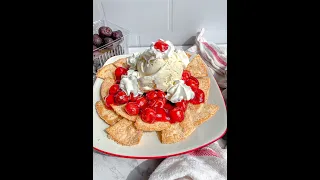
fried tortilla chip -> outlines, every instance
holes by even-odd
[[[124,108],[125,108],[125,104],[121,105],[117,105],[111,104],[111,106],[116,113],[121,116],[131,121],[136,121],[136,120],[138,116],[139,115],[133,116],[132,116],[128,114],[127,113]]]
[[[113,140],[119,144],[126,146],[138,145],[142,137],[143,133],[142,131],[138,130],[134,127],[133,122],[124,118],[112,126],[108,127],[106,130],[107,134],[108,132],[108,137]]]
[[[129,66],[127,63],[127,58],[122,58],[118,60],[113,63],[115,65],[113,66],[120,67],[128,68]]]
[[[138,118],[136,120],[135,125],[134,123],[135,127],[139,130],[146,131],[161,131],[165,129],[170,127],[170,122],[159,122],[159,121],[152,124],[144,122],[139,115]]]
[[[203,104],[205,105],[201,108],[201,112],[200,113],[196,113],[192,111],[194,110],[191,111],[192,118],[191,118],[193,122],[194,126],[198,126],[203,123],[205,122],[213,116],[214,116],[219,109],[219,106],[210,104]],[[189,103],[188,108],[193,106],[194,105],[190,104]],[[192,109],[191,107],[190,109]]]
[[[199,82],[199,89],[201,89],[204,93],[205,95],[205,104],[208,100],[210,88],[210,78],[208,77],[200,77],[202,78],[197,78]],[[202,104],[192,105],[190,108],[196,113],[200,113],[202,108],[203,108],[204,104],[204,103],[200,103]],[[191,104],[190,102],[189,104]]]
[[[191,61],[188,65],[186,69],[187,70],[191,72],[191,75],[198,78],[199,77],[203,77],[208,76],[208,71],[206,65],[203,61],[200,55],[198,53]]]
[[[185,113],[185,117],[183,121],[179,123],[170,124],[172,125],[168,128],[162,131],[161,132],[161,142],[165,144],[170,144],[174,143],[179,142],[185,139],[192,134],[192,133],[196,128],[191,118],[192,118],[191,113],[193,112],[189,109],[187,109]]]
[[[189,59],[192,55],[190,53],[186,52],[185,52]]]
[[[106,77],[101,85],[100,90],[100,95],[102,100],[104,100],[104,97],[108,95],[110,87],[115,83],[114,79],[107,78]]]
[[[112,64],[108,64],[108,65],[101,67],[103,68],[98,69],[96,76],[97,77],[103,79],[104,79],[108,78],[113,79],[115,80],[115,76],[114,73],[116,69],[116,67]]]
[[[202,110],[198,113],[196,113],[192,106],[194,106],[193,104],[189,104],[185,113],[185,119],[180,123],[171,124],[169,128],[162,131],[161,132],[161,142],[165,144],[169,144],[179,142],[185,139],[193,133],[197,126],[198,126],[209,119],[214,115],[215,115],[219,108],[217,105],[205,104],[203,106]]]
[[[189,103],[188,106],[193,112],[194,113],[199,114],[197,113],[201,113],[202,108],[203,110],[204,104],[205,103],[197,104],[193,104]]]
[[[210,86],[210,78],[208,77],[203,77],[201,78],[197,78],[199,82],[199,89],[200,89],[204,92],[205,96],[205,102],[207,102],[209,96]]]
[[[174,143],[179,142],[185,139],[185,135],[183,131],[183,129],[180,125],[180,123],[177,123],[173,124],[168,128],[162,131],[161,132],[161,143],[166,144],[170,144]]]
[[[98,101],[97,101],[95,105],[96,107],[97,112],[100,118],[104,120],[107,124],[112,125],[113,125],[121,119],[123,118],[117,114],[112,110],[107,109],[104,104],[102,100]]]

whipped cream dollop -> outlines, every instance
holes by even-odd
[[[174,85],[169,88],[168,87],[167,93],[168,94],[164,97],[168,100],[173,103],[175,103],[179,102],[183,100],[188,100],[193,99],[195,95],[191,88],[185,84],[183,80],[176,80],[175,82],[174,80]]]
[[[130,67],[131,70],[136,70],[137,62],[140,57],[140,53],[134,53],[133,55],[127,58],[127,63]]]
[[[139,75],[140,74],[136,71],[130,69],[127,71],[127,75],[123,75],[121,76],[121,80],[119,85],[120,89],[122,89],[129,97],[130,93],[133,93],[134,97],[135,97],[142,93],[139,89],[138,81]]]

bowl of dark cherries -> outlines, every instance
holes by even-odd
[[[121,30],[111,31],[113,30],[109,27],[105,26],[101,26],[98,30],[98,33],[94,34],[93,35],[93,51],[99,51],[100,53],[104,53],[100,51],[106,50],[106,51],[114,49],[123,41],[123,35]]]

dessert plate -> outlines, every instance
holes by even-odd
[[[211,82],[210,85],[210,95],[208,101],[209,104],[215,104],[220,107],[219,111],[214,116],[196,128],[196,130],[186,139],[180,142],[172,144],[162,144],[159,140],[156,132],[144,132],[141,140],[139,144],[134,146],[122,146],[109,139],[106,132],[104,131],[109,125],[104,122],[98,115],[95,108],[95,103],[100,100],[100,86],[103,80],[99,78],[97,78],[93,87],[93,148],[97,151],[102,153],[126,158],[145,159],[163,158],[187,153],[210,144],[222,137],[226,133],[227,125],[227,115],[224,101],[218,86],[211,72],[208,71]],[[131,55],[121,55],[119,56],[115,56],[107,60],[104,65],[106,65],[114,62],[121,58],[127,57]]]

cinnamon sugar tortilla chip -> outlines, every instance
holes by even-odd
[[[196,110],[193,110],[192,106],[194,106],[193,104],[189,104],[185,113],[185,118],[182,122],[173,124],[168,128],[162,131],[161,134],[161,142],[165,144],[169,144],[179,142],[185,139],[193,133],[197,126],[198,126],[203,123],[209,119],[214,115],[215,115],[219,108],[217,105],[205,104],[204,103],[203,107],[200,112],[196,112]]]
[[[127,58],[122,58],[118,60],[113,63],[115,65],[113,66],[120,67],[128,68],[129,66],[127,63]]]
[[[168,128],[162,131],[161,132],[161,142],[165,144],[170,144],[179,142],[185,139],[192,134],[192,133],[196,128],[191,118],[192,118],[191,113],[193,112],[189,109],[187,109],[185,113],[185,116],[183,121],[179,123],[170,124],[172,125]]]
[[[104,79],[108,78],[116,80],[115,79],[115,77],[114,72],[116,68],[113,64],[108,64],[108,65],[101,67],[103,68],[98,69],[96,76],[97,77],[103,79]]]
[[[102,100],[104,100],[104,97],[108,95],[109,94],[109,90],[111,86],[115,83],[114,79],[107,78],[106,77],[101,85],[100,90],[100,95]]]
[[[204,92],[205,96],[205,102],[209,101],[208,100],[210,88],[210,78],[208,77],[200,77],[202,78],[197,78],[199,82],[199,89],[200,89]]]
[[[138,116],[139,115],[133,116],[132,116],[128,114],[127,113],[124,108],[125,108],[125,104],[121,105],[117,105],[111,104],[111,106],[116,113],[121,116],[131,121],[136,121],[136,120]]]
[[[197,78],[199,82],[199,89],[200,89],[204,92],[205,96],[205,102],[200,104],[194,105],[190,107],[195,113],[199,113],[203,107],[206,102],[208,101],[210,88],[210,78],[208,77],[200,77],[202,78]],[[191,104],[190,102],[189,104]]]
[[[118,115],[112,110],[107,109],[104,104],[102,100],[98,101],[97,101],[95,105],[96,106],[96,110],[100,118],[104,120],[107,124],[112,125],[113,125],[121,119],[122,119],[122,117]]]
[[[189,103],[188,106],[194,113],[197,113],[195,114],[201,113],[202,108],[203,110],[204,104],[205,103],[197,104],[193,104]],[[190,108],[189,106],[190,104]]]
[[[190,53],[186,52],[185,52],[189,59],[192,55]]]
[[[219,106],[210,104],[204,104],[204,105],[201,110],[201,112],[196,114],[197,113],[192,112],[192,120],[194,125],[197,126],[198,126],[205,122],[213,116],[214,116],[219,109]],[[192,107],[192,104],[191,105]]]
[[[119,144],[126,146],[131,146],[139,144],[140,141],[142,137],[143,133],[142,131],[138,130],[134,127],[133,122],[124,118],[120,120],[120,121],[113,125],[107,128],[106,131],[108,133],[108,137],[113,140]]]
[[[170,126],[170,122],[159,122],[159,121],[152,124],[144,122],[139,115],[138,118],[136,120],[135,124],[134,124],[137,129],[144,131],[160,131],[165,129],[169,127]]]
[[[168,128],[162,131],[161,132],[161,143],[166,144],[170,144],[179,142],[185,139],[185,136],[183,128],[180,125],[180,123],[177,123],[173,124]]]
[[[191,61],[186,68],[186,70],[190,71],[192,76],[197,77],[203,77],[208,76],[208,71],[206,65],[203,61],[200,55],[198,53]]]

